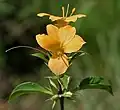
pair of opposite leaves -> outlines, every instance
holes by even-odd
[[[67,17],[68,14],[69,4],[67,8],[66,17],[64,11],[64,7],[62,7],[63,15],[63,17],[56,16],[45,13],[40,13],[36,15],[40,16],[38,17],[49,16],[49,20],[50,19],[53,21],[54,25],[50,24],[46,26],[47,34],[49,35],[41,34],[36,35],[36,39],[39,45],[46,50],[50,52],[52,56],[49,60],[48,62],[48,66],[52,72],[56,75],[60,75],[64,73],[65,73],[69,66],[68,58],[66,54],[67,53],[77,52],[86,42],[78,35],[76,35],[76,31],[75,27],[70,26],[69,23],[70,22],[74,22],[78,19],[76,18],[86,17],[86,15],[82,14],[73,15],[74,11],[75,13],[75,8],[73,8],[71,13],[69,17]]]

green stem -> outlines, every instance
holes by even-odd
[[[64,97],[60,97],[59,100],[60,98],[60,106],[61,110],[64,110]],[[63,94],[62,88],[60,82],[58,82],[59,84],[59,89],[58,94]]]

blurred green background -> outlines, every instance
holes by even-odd
[[[47,67],[40,59],[28,55],[36,51],[28,49],[21,48],[9,51],[10,52],[5,53],[5,50],[10,48],[14,46],[26,45],[39,48],[39,46],[36,42],[35,35],[39,33],[46,33],[45,26],[52,22],[46,17],[40,18],[35,15],[40,12],[45,12],[56,15],[62,15],[61,8],[62,6],[66,6],[69,2],[71,10],[74,6],[76,9],[76,13],[83,13],[87,15],[87,18],[78,19],[76,23],[74,24],[77,29],[77,34],[83,37],[83,39],[88,43],[81,49],[90,54],[78,58],[74,61],[68,72],[74,80],[73,87],[76,82],[78,84],[81,79],[91,75],[103,76],[107,79],[110,79],[112,82],[114,97],[104,91],[98,90],[87,90],[79,92],[77,97],[76,102],[73,102],[66,100],[65,105],[65,110],[111,110],[120,110],[120,51],[119,46],[120,48],[120,0],[19,0],[0,0],[0,106],[4,106],[1,110],[7,110],[7,104],[5,103],[7,100],[9,95],[14,87],[22,82],[26,81],[30,81],[39,82],[43,85],[47,85],[47,81],[43,77],[51,74],[50,70]],[[42,94],[32,94],[18,99],[13,103],[11,105],[10,110],[51,110],[51,102],[45,102],[45,99],[49,97]],[[59,104],[54,109],[59,110]]]

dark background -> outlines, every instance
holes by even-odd
[[[0,0],[0,107],[5,106],[6,108],[0,110],[7,110],[7,104],[5,103],[7,100],[9,95],[14,87],[22,82],[26,81],[30,81],[39,82],[43,85],[47,85],[47,81],[43,77],[51,74],[50,70],[46,66],[43,61],[37,58],[30,56],[30,54],[36,52],[33,50],[22,48],[12,50],[6,53],[5,50],[15,46],[23,45],[27,45],[33,47],[40,48],[36,41],[35,35],[39,33],[45,33],[46,31],[45,26],[52,22],[46,17],[40,18],[35,15],[40,12],[45,12],[56,15],[61,16],[62,14],[61,9],[62,5],[67,7],[68,2],[70,5],[70,9],[76,7],[76,13],[83,13],[88,16],[85,18],[78,19],[74,25],[77,29],[77,34],[83,37],[83,39],[88,43],[81,49],[90,54],[80,57],[74,61],[68,72],[70,76],[71,76],[75,79],[74,84],[79,82],[83,77],[95,75],[99,76],[103,76],[107,79],[111,79],[113,86],[114,97],[104,91],[94,90],[89,90],[81,91],[77,97],[77,101],[74,103],[70,101],[66,100],[65,105],[66,110],[70,109],[71,110],[120,110],[120,57],[120,4],[120,0],[19,0]],[[11,110],[51,110],[51,102],[45,102],[45,100],[48,96],[41,94],[33,94],[21,98],[11,104]],[[56,110],[60,109],[59,108],[59,103],[56,107]]]

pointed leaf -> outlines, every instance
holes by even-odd
[[[52,110],[53,110],[56,104],[56,101],[53,101]]]
[[[61,78],[60,79],[62,84],[64,88],[65,89],[66,89],[67,91],[70,80],[70,76],[65,75]]]
[[[87,54],[87,53],[83,51],[79,51],[75,53],[71,53],[73,54],[70,56],[69,64],[70,63],[79,56],[82,56]]]
[[[48,60],[44,54],[42,53],[33,53],[35,54],[31,54],[31,55],[39,58],[45,61],[46,62],[48,62]]]
[[[58,89],[55,83],[49,78],[49,81],[52,86],[56,89]]]
[[[106,91],[113,95],[112,88],[112,87],[109,81],[106,82],[103,77],[99,77],[95,76],[96,77],[88,77],[84,79],[81,81],[79,86],[75,88],[75,91],[79,90],[90,89],[101,89]]]
[[[60,97],[58,96],[60,95],[57,94],[53,95],[50,99],[53,101],[58,99]]]
[[[46,94],[53,95],[52,92],[47,89],[46,89],[38,84],[36,83],[29,82],[25,82],[25,83],[20,84],[17,86],[16,87],[12,92],[9,98],[9,100],[13,100],[12,99],[22,95],[35,92],[39,92],[40,93],[41,92]]]
[[[59,79],[59,77],[57,76],[47,76],[43,78],[52,79]]]
[[[69,92],[64,92],[61,96],[68,98],[72,97],[73,93],[72,95],[72,92],[68,91]]]

